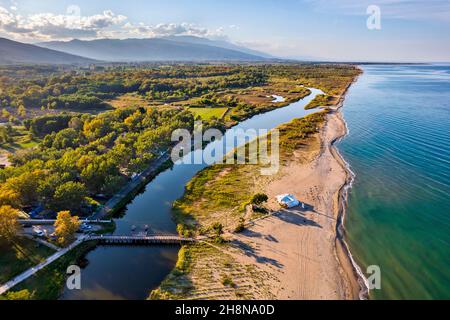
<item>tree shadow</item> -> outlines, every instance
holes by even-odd
[[[269,241],[278,243],[279,242],[276,238],[271,235],[267,235],[263,237],[265,238],[264,239],[268,240]]]
[[[306,217],[302,211],[298,209],[294,208],[295,209],[283,209],[277,212],[274,216],[283,221],[289,223],[294,224],[300,226],[308,226],[322,228],[322,226],[313,220]]]
[[[316,210],[314,206],[310,204],[306,203],[302,203],[303,205],[304,206],[300,205],[300,206],[293,209],[295,211],[303,212],[310,211],[314,213],[328,218],[334,220],[336,220],[334,216],[332,216],[328,215]]]
[[[260,238],[264,235],[260,234],[262,233],[256,232],[250,229],[247,229],[243,231],[242,234],[247,237],[256,238]]]
[[[249,257],[254,258],[258,263],[269,264],[273,266],[278,268],[282,268],[284,264],[282,264],[276,260],[271,258],[260,256],[255,250],[255,249],[248,244],[242,241],[237,239],[233,239],[230,243],[242,250],[245,255]]]

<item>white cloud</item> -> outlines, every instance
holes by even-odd
[[[0,6],[0,31],[13,38],[19,40],[68,40],[76,38],[81,39],[111,38],[148,37],[159,37],[181,35],[186,35],[211,38],[216,39],[226,39],[223,27],[213,30],[190,23],[164,23],[152,25],[148,25],[143,23],[131,23],[126,16],[114,13],[110,10],[106,10],[102,13],[89,16],[81,16],[80,9],[76,6],[69,6],[65,14],[41,13],[33,14],[25,16],[18,14],[16,10],[9,10],[4,7]]]
[[[0,30],[16,38],[47,39],[68,39],[77,37],[84,38],[96,38],[103,29],[123,23],[128,18],[122,15],[117,15],[108,9],[102,13],[90,16],[83,16],[75,14],[64,14],[42,13],[23,16],[14,12],[10,11],[4,7],[0,7]]]
[[[215,38],[220,38],[225,36],[223,28],[219,28],[215,30],[210,30],[191,23],[167,23],[152,25],[146,25],[142,23],[138,24],[126,23],[123,27],[128,30],[128,31],[131,36],[144,37],[160,37],[182,35],[186,35],[202,37]]]

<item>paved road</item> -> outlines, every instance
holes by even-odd
[[[4,293],[21,282],[25,280],[33,275],[37,272],[56,260],[80,244],[85,240],[86,235],[83,235],[74,242],[69,246],[58,251],[54,254],[50,256],[44,261],[36,266],[31,268],[19,275],[15,277],[15,278],[0,286],[0,295]]]
[[[170,159],[170,153],[166,152],[158,158],[145,170],[137,177],[132,180],[117,193],[105,204],[103,208],[96,213],[90,218],[95,219],[101,219],[108,215],[123,199],[127,198],[131,192],[132,192],[148,179],[148,177],[156,173],[160,166]]]

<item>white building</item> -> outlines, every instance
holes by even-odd
[[[278,203],[284,207],[291,208],[298,206],[300,203],[293,195],[289,194],[284,194],[276,197]]]

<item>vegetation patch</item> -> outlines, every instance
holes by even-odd
[[[192,113],[193,113],[195,118],[199,118],[203,120],[211,120],[213,117],[217,119],[222,119],[225,114],[229,109],[227,108],[214,108],[190,107],[188,110]]]
[[[8,152],[9,153],[14,153],[20,150],[32,148],[38,145],[40,139],[34,136],[23,126],[17,126],[7,125],[5,126],[0,126],[0,149]]]
[[[62,292],[67,277],[66,272],[68,266],[76,264],[77,265],[82,265],[82,260],[89,251],[95,248],[96,244],[95,240],[90,242],[86,242],[81,244],[38,272],[34,275],[12,289],[11,292],[17,292],[22,290],[26,290],[30,293],[32,298],[38,300],[54,300],[58,299]]]
[[[0,283],[2,284],[8,281],[30,268],[42,262],[55,251],[30,239],[24,238],[18,238],[13,245],[7,244],[2,244],[0,247]]]
[[[159,288],[151,292],[149,299],[205,299],[209,300],[236,299],[270,299],[274,297],[265,281],[271,278],[267,273],[256,270],[253,265],[243,263],[235,259],[233,255],[227,250],[227,246],[210,245],[203,243],[192,245],[182,247],[183,266],[180,270],[181,263],[177,263],[177,267],[171,272],[161,284]]]
[[[126,94],[117,96],[113,99],[105,101],[115,108],[139,107],[144,107],[151,106],[152,104],[142,96],[136,93],[128,93]]]
[[[326,107],[334,105],[338,100],[339,98],[334,96],[330,96],[325,94],[322,94],[318,95],[311,101],[305,106],[305,110],[312,109],[319,107]]]

